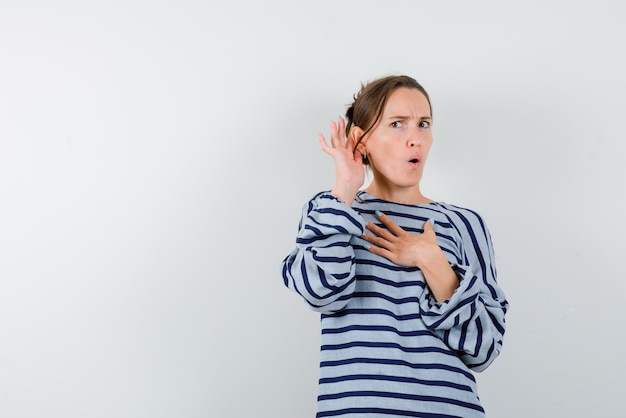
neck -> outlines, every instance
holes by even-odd
[[[413,205],[416,204],[430,203],[434,201],[426,197],[420,192],[419,184],[407,187],[386,187],[373,181],[365,190],[368,194],[384,200],[396,203]]]

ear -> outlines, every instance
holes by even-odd
[[[351,126],[349,134],[349,138],[353,145],[353,149],[356,145],[358,151],[359,151],[362,155],[365,148],[365,138],[359,142],[359,138],[361,138],[364,132],[360,127],[356,126]]]

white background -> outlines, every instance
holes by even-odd
[[[197,0],[157,1],[0,1],[0,416],[10,418],[61,417],[313,417],[315,406],[320,318],[281,284],[280,263],[293,246],[301,207],[313,194],[333,185],[333,162],[318,149],[317,132],[327,133],[329,121],[341,115],[361,83],[387,74],[410,74],[430,92],[434,109],[434,142],[422,190],[431,198],[473,208],[485,217],[495,244],[500,282],[511,303],[503,353],[478,379],[481,398],[490,417],[616,417],[623,413],[625,358],[624,304],[624,124],[626,84],[624,6],[618,1],[435,2],[431,1],[318,1],[208,2]]]

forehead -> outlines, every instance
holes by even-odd
[[[403,116],[426,117],[430,117],[430,106],[427,99],[423,93],[416,89],[401,87],[392,92],[388,99],[383,113],[385,117],[390,116]]]

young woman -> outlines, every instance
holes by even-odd
[[[482,218],[474,211],[430,199],[421,193],[420,182],[432,141],[432,109],[428,94],[413,78],[406,76],[387,76],[364,85],[346,112],[346,121],[331,122],[330,143],[320,134],[321,149],[334,158],[336,181],[332,190],[318,193],[304,206],[295,248],[282,262],[284,284],[299,294],[313,310],[321,312],[322,343],[317,417],[484,417],[472,371],[482,371],[497,357],[502,347],[508,303],[497,283],[494,256],[490,235]],[[365,178],[364,164],[372,170],[372,182],[362,191]]]

